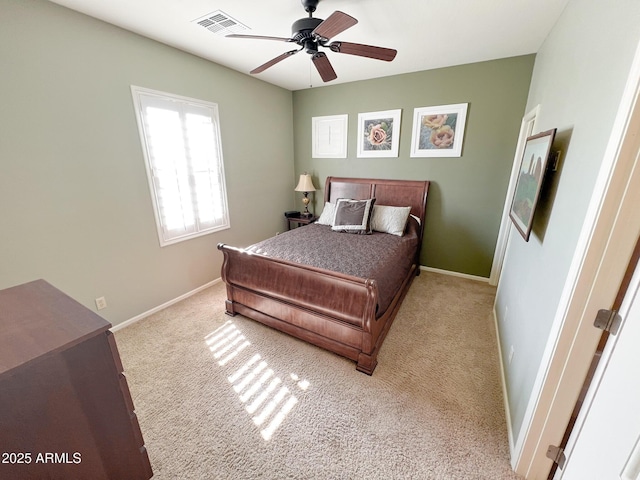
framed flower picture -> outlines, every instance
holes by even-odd
[[[376,112],[360,113],[358,116],[358,130],[357,157],[398,157],[400,131],[401,109]]]
[[[461,155],[468,103],[428,107],[422,107],[414,109],[411,157],[460,157]]]

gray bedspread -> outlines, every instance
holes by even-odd
[[[379,299],[377,315],[384,313],[400,287],[414,260],[419,239],[415,222],[411,219],[405,235],[401,237],[385,233],[375,232],[370,235],[359,235],[335,232],[328,226],[312,224],[294,229],[255,244],[245,249],[250,252],[333,271],[365,279],[375,279],[378,285]]]

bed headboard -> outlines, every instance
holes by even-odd
[[[422,226],[424,226],[427,196],[430,181],[372,179],[336,177],[327,177],[324,192],[324,201],[334,202],[340,198],[363,199],[376,198],[376,205],[405,206],[411,206],[411,214],[419,218]]]

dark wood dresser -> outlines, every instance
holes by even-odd
[[[150,479],[153,475],[113,335],[109,330],[111,324],[43,280],[39,280],[0,291],[0,479]]]

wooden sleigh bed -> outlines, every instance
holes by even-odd
[[[232,316],[239,314],[355,361],[357,370],[371,375],[376,367],[378,353],[413,279],[419,272],[420,247],[422,243],[429,181],[410,181],[327,177],[323,200],[334,203],[339,199],[364,199],[375,198],[375,206],[411,207],[407,227],[418,240],[410,254],[404,254],[406,266],[381,305],[379,284],[387,278],[364,278],[307,264],[303,261],[293,261],[260,253],[268,247],[242,249],[219,243],[218,248],[224,255],[221,275],[227,289],[226,313]],[[332,228],[311,224],[270,239],[275,240],[294,232],[311,234],[313,229]],[[359,242],[370,236],[333,232],[331,238],[360,237]],[[323,248],[333,249],[331,241],[322,236]],[[341,252],[336,248],[332,254],[339,264]],[[390,262],[398,264],[400,259],[390,258]]]

